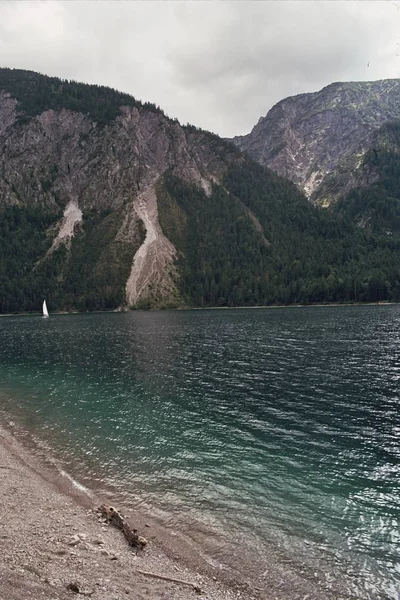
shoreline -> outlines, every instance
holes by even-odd
[[[205,600],[231,600],[242,597],[251,600],[266,599],[265,593],[257,594],[238,582],[224,580],[224,574],[211,575],[218,570],[208,568],[190,547],[170,531],[171,544],[157,538],[156,527],[145,522],[136,515],[126,515],[128,519],[148,541],[148,548],[137,553],[129,547],[120,531],[100,521],[94,510],[103,502],[113,504],[109,497],[100,497],[77,482],[66,471],[53,469],[39,459],[31,449],[24,447],[13,434],[0,426],[0,495],[6,518],[0,519],[0,537],[3,541],[0,563],[0,586],[8,600],[63,600],[85,594],[99,600],[118,600],[131,597],[140,600],[189,600],[196,597]],[[154,573],[163,577],[187,581],[201,589],[202,593],[197,593],[193,587],[140,574],[139,571]],[[80,595],[68,590],[68,584],[78,584]]]
[[[350,600],[348,594],[334,586],[321,585],[304,562],[299,572],[289,561],[278,562],[272,547],[262,562],[255,551],[240,541],[228,562],[220,563],[208,556],[206,547],[167,525],[161,525],[153,515],[119,505],[113,490],[105,488],[95,492],[89,481],[83,485],[67,472],[49,449],[25,432],[14,430],[15,424],[0,425],[0,497],[3,507],[7,507],[7,519],[0,519],[0,537],[5,543],[0,558],[0,586],[8,600],[65,600],[80,596],[68,590],[67,585],[77,582],[84,596],[88,591],[95,600],[117,600],[132,597],[138,600],[250,600],[319,600],[322,596],[328,600]],[[145,550],[137,552],[129,546],[119,530],[101,521],[95,509],[103,503],[115,506],[149,543]],[[143,576],[139,571],[154,573],[162,577],[183,580],[201,589],[200,594],[191,586]]]
[[[252,310],[263,309],[272,309],[295,308],[301,308],[344,307],[376,306],[398,305],[400,302],[389,302],[360,302],[344,303],[308,304],[266,305],[244,306],[236,306],[230,307],[226,306],[200,307],[183,308],[171,309],[174,310],[183,310],[181,311],[190,310],[244,310],[248,309]],[[161,309],[152,309],[155,310],[163,310]]]
[[[89,311],[55,311],[50,313],[50,315],[59,316],[78,315],[101,314],[122,314],[140,312],[156,312],[177,311],[181,312],[190,311],[232,310],[254,310],[296,308],[316,308],[351,307],[376,306],[392,306],[399,305],[400,302],[394,301],[381,301],[377,302],[349,302],[304,304],[284,304],[264,305],[242,306],[220,306],[198,307],[153,308],[145,309],[122,309],[118,308],[116,309]],[[41,317],[43,313],[37,312],[0,313],[0,317],[36,316]]]

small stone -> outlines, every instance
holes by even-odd
[[[67,585],[67,589],[68,589],[75,593],[79,593],[80,592],[79,585],[75,582],[73,582]]]
[[[78,535],[74,535],[68,543],[69,546],[75,546],[80,543],[81,540],[79,536]]]
[[[101,538],[97,538],[92,542],[96,545],[103,545],[105,543],[103,539]]]

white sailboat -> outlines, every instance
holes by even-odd
[[[46,300],[44,300],[43,303],[43,317],[48,319],[49,315],[47,307]]]

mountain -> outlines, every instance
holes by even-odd
[[[326,206],[344,195],[353,188],[362,185],[368,186],[372,178],[362,179],[359,169],[365,156],[374,146],[378,131],[389,122],[400,119],[400,79],[391,79],[372,82],[334,83],[317,92],[298,95],[281,100],[259,121],[248,135],[233,138],[233,142],[257,161],[296,183],[312,201]]]
[[[400,232],[392,214],[397,214],[397,135],[397,130],[380,131],[378,162],[374,153],[364,155],[361,171],[374,174],[374,185],[367,206],[356,190],[345,208],[326,210],[311,204],[295,184],[251,160],[232,144],[212,134],[169,118],[159,107],[108,88],[67,81],[22,70],[0,69],[0,312],[39,310],[44,297],[51,310],[90,310],[185,306],[227,306],[400,299],[400,279],[399,274]],[[391,193],[392,206],[383,216],[382,209]]]
[[[47,296],[49,305],[61,308],[112,308],[125,305],[170,303],[179,305],[193,302],[193,285],[180,282],[178,267],[185,268],[185,257],[190,256],[195,268],[205,274],[205,295],[216,276],[196,249],[185,249],[197,233],[196,222],[202,218],[203,204],[214,204],[214,194],[222,194],[219,184],[231,168],[245,161],[234,147],[215,136],[190,126],[183,127],[154,105],[137,101],[132,97],[103,87],[86,85],[43,76],[29,71],[0,69],[0,206],[2,210],[2,266],[0,273],[3,311],[36,307],[41,296]],[[237,244],[235,236],[249,236],[249,252],[240,250],[240,259],[236,258],[232,247],[229,255],[221,259],[233,264],[226,285],[232,290],[235,286],[229,277],[242,280],[236,287],[242,289],[249,277],[247,273],[253,249],[265,243],[256,217],[241,200],[227,197],[227,191],[221,201],[227,203],[232,217],[240,220],[225,243]],[[289,182],[276,183],[278,178],[271,173],[269,185],[280,199],[291,193],[301,204],[303,200]],[[182,202],[192,194],[194,202],[185,208],[179,206],[169,191],[173,181],[181,186]],[[210,215],[203,218],[205,231],[214,228]],[[197,214],[188,214],[196,203]],[[176,244],[166,237],[164,228]],[[189,226],[190,234],[183,240]]]

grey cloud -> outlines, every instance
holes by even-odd
[[[26,68],[61,77],[112,86],[163,106],[168,114],[226,136],[248,132],[275,102],[289,95],[316,90],[334,81],[378,79],[399,76],[400,58],[400,13],[391,2],[300,2],[84,2],[6,2],[0,2],[0,63],[4,66]]]

